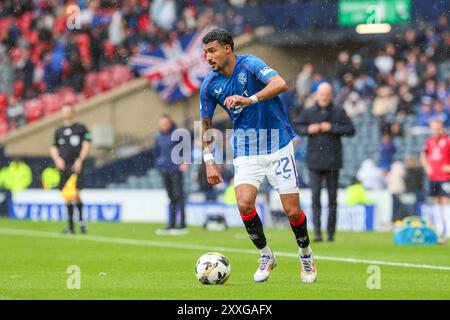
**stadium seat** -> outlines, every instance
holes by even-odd
[[[41,101],[43,102],[45,115],[49,115],[55,113],[59,111],[61,106],[61,101],[59,95],[54,93],[46,93],[48,94],[43,94],[41,97]]]
[[[44,114],[44,106],[43,102],[39,99],[32,99],[34,100],[30,100],[26,101],[24,105],[25,109],[25,116],[28,122],[30,123],[35,121],[41,118]]]
[[[100,90],[98,86],[97,79],[98,75],[94,72],[91,72],[86,75],[84,82],[84,89],[83,91],[85,96],[89,98],[95,95],[100,92]]]
[[[132,75],[131,72],[127,66],[121,65],[115,65],[111,67],[111,79],[114,87],[120,86],[121,85],[126,82],[127,82],[132,79]]]
[[[102,92],[110,90],[113,86],[113,81],[111,81],[111,76],[110,69],[108,68],[106,68],[97,73],[97,79],[96,84]]]
[[[0,122],[7,122],[7,115],[6,111],[1,111],[0,114]]]
[[[8,98],[6,94],[4,94],[0,93],[0,112],[3,111],[5,111],[8,105]]]
[[[67,104],[72,105],[76,103],[77,103],[78,100],[77,95],[73,89],[69,87],[64,87],[58,90],[58,92],[59,98],[62,106]]]

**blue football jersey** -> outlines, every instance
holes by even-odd
[[[253,55],[237,55],[235,68],[232,75],[228,77],[219,72],[210,72],[203,82],[200,91],[200,114],[202,118],[212,118],[217,104],[226,110],[233,123],[233,137],[231,142],[234,150],[234,157],[249,155],[268,154],[284,147],[292,140],[295,134],[286,114],[282,101],[278,96],[246,106],[238,106],[228,110],[223,101],[228,97],[234,95],[249,97],[255,94],[264,88],[271,77],[278,74],[275,70],[271,69],[264,61]]]

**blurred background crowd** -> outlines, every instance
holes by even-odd
[[[417,158],[428,133],[428,120],[437,117],[441,118],[446,127],[450,127],[450,35],[447,11],[432,17],[415,13],[413,21],[390,33],[369,40],[347,44],[341,40],[335,44],[329,42],[330,27],[336,24],[336,17],[331,17],[337,1],[297,1],[231,0],[227,1],[207,0],[132,0],[128,1],[114,0],[73,1],[53,0],[0,1],[0,137],[58,111],[63,104],[76,104],[128,82],[140,76],[128,65],[130,57],[139,52],[150,51],[176,38],[213,25],[228,29],[235,35],[252,34],[261,25],[272,25],[275,33],[265,40],[273,44],[283,40],[286,47],[301,36],[320,35],[317,42],[339,48],[330,61],[304,61],[298,68],[298,77],[290,79],[290,91],[282,96],[292,122],[296,119],[302,110],[313,105],[317,88],[320,83],[327,81],[333,84],[336,104],[342,106],[354,122],[357,134],[351,138],[344,138],[344,165],[339,182],[340,187],[347,187],[358,181],[367,189],[389,190],[394,194],[423,191],[427,183]],[[152,150],[147,149],[132,157],[115,161],[89,171],[97,178],[86,181],[89,187],[126,188],[157,188],[163,184],[153,165]],[[194,166],[185,172],[187,191],[205,191],[208,197],[214,198],[214,192],[205,182],[202,166]],[[307,140],[296,136],[295,143],[300,176],[306,180],[307,175],[304,160]],[[51,163],[29,161],[34,177],[29,185],[33,187],[41,187],[40,175],[44,167]],[[76,20],[71,21],[73,12],[67,9],[76,4],[80,10]],[[303,52],[287,48],[292,56],[302,56]],[[226,121],[217,123],[218,128],[226,129],[230,124]],[[224,176],[231,179],[230,168],[224,165]],[[414,1],[415,11],[428,9]],[[285,12],[283,19],[273,19],[280,12]],[[197,156],[201,147],[196,141],[194,147]],[[71,23],[79,24],[79,28],[70,29]],[[307,40],[299,45],[308,46]],[[297,16],[302,12],[308,17]]]

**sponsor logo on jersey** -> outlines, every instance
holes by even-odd
[[[260,73],[264,76],[265,76],[274,70],[267,66],[265,67],[261,70],[260,69]]]

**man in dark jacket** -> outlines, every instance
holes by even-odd
[[[158,234],[178,234],[187,232],[185,221],[185,210],[183,174],[188,169],[187,164],[175,164],[171,156],[173,147],[179,143],[178,141],[172,141],[171,137],[174,130],[176,130],[176,126],[172,119],[169,115],[163,115],[159,121],[159,132],[155,139],[154,153],[155,165],[162,177],[170,200],[170,212],[168,224],[166,228],[157,231]],[[176,228],[177,212],[180,212],[179,223]]]
[[[321,207],[320,198],[322,182],[324,179],[327,185],[329,205],[329,212],[327,228],[328,234],[328,241],[333,241],[336,226],[337,194],[339,170],[342,166],[342,155],[341,136],[352,136],[355,132],[354,126],[343,108],[337,107],[333,105],[333,87],[328,83],[323,83],[318,87],[317,94],[317,102],[312,108],[304,109],[297,120],[294,122],[299,135],[308,136],[308,143],[306,160],[310,174],[310,187],[312,191],[313,220],[315,231],[315,241],[322,241],[321,230]]]

